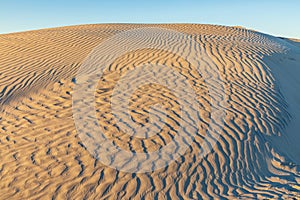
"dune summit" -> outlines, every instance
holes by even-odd
[[[243,28],[207,25],[185,24],[142,25],[136,24],[102,24],[64,27],[0,35],[0,133],[0,199],[7,199],[197,199],[237,199],[300,199],[300,148],[298,144],[300,137],[300,48],[299,41],[275,37]],[[97,148],[100,148],[90,130],[86,129],[86,137],[80,137],[81,130],[89,127],[85,124],[79,128],[75,121],[91,115],[74,98],[74,89],[80,84],[85,84],[87,89],[91,88],[91,82],[78,78],[78,70],[94,71],[89,68],[84,68],[87,58],[99,44],[120,33],[131,30],[152,27],[172,30],[183,34],[188,37],[177,38],[169,37],[171,44],[183,44],[173,48],[172,53],[155,47],[134,50],[117,57],[109,66],[105,67],[100,77],[95,76],[96,85],[94,95],[95,117],[101,129],[113,144],[126,151],[138,153],[152,152],[161,149],[175,138],[180,126],[182,110],[180,98],[173,93],[176,88],[195,98],[195,102],[190,102],[191,97],[183,99],[185,105],[198,114],[199,124],[185,119],[193,118],[188,114],[184,120],[189,126],[184,127],[184,132],[188,134],[195,130],[192,142],[186,142],[189,147],[172,162],[161,168],[143,173],[133,173],[118,170],[99,161],[106,159],[107,163],[113,162],[120,152],[107,150],[110,155],[97,154]],[[121,116],[125,107],[131,120],[150,136],[146,139],[134,137],[136,133],[129,135],[131,127]],[[186,58],[190,55],[197,55],[195,44],[212,62],[199,58],[200,67],[206,65],[202,75]],[[146,77],[144,73],[150,70],[148,76],[163,80],[165,84],[149,83],[137,87]],[[213,112],[222,109],[224,113],[222,124],[212,120]],[[219,137],[215,140],[208,132],[211,123],[216,123]],[[145,37],[145,41],[155,41],[151,44],[164,45],[165,39],[158,40],[163,37]],[[116,52],[128,41],[124,40],[110,47]],[[157,124],[153,126],[158,133],[148,132],[149,124],[156,120]],[[143,42],[143,36],[139,35],[128,35],[128,40],[136,37],[136,41]],[[204,151],[205,141],[210,150],[207,154],[198,155]],[[157,162],[166,162],[166,157],[156,157]],[[86,144],[87,140],[94,144],[92,151]],[[217,99],[221,99],[223,103],[215,104],[211,103]],[[125,95],[129,99],[127,104],[122,104]],[[123,165],[133,166],[131,159]],[[193,45],[187,38],[197,41]],[[168,66],[166,70],[156,66]],[[168,84],[176,86],[172,89],[168,88]],[[193,92],[184,87],[188,84]],[[145,157],[145,163],[140,163],[139,167],[147,164]],[[84,97],[83,102],[91,103]],[[73,114],[80,110],[80,115]],[[110,99],[115,96],[116,101]]]

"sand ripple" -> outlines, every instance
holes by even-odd
[[[285,83],[281,80],[283,71],[287,68],[291,71],[290,75],[297,73],[296,78],[291,77],[295,88],[300,88],[299,76],[300,48],[292,42],[241,28],[205,25],[151,25],[157,27],[172,29],[186,33],[202,45],[206,52],[214,61],[222,76],[219,80],[225,87],[227,105],[221,105],[226,111],[225,123],[220,138],[211,152],[203,158],[198,157],[208,124],[211,110],[210,98],[205,81],[187,61],[176,55],[163,51],[146,49],[128,53],[118,58],[105,72],[100,80],[95,94],[97,115],[99,123],[114,143],[127,150],[139,152],[152,151],[167,144],[176,133],[180,106],[174,94],[168,89],[155,84],[148,84],[134,92],[130,101],[130,114],[134,122],[143,125],[149,121],[149,110],[152,104],[160,103],[164,109],[168,111],[167,124],[158,136],[145,140],[131,137],[119,130],[111,109],[110,98],[117,83],[122,75],[143,63],[167,65],[187,79],[197,95],[201,123],[194,141],[184,155],[167,167],[150,173],[136,174],[120,172],[103,165],[89,154],[79,137],[72,118],[72,96],[76,73],[86,56],[103,40],[121,31],[150,25],[89,25],[66,27],[10,34],[0,35],[0,104],[2,112],[0,116],[0,199],[84,199],[179,199],[246,198],[250,199],[275,198],[290,199],[300,197],[299,149],[295,147],[293,142],[299,130],[290,125],[299,123],[298,112],[291,106],[299,104],[299,95],[294,94],[293,98],[298,100],[293,103],[285,89]],[[193,47],[186,47],[186,53],[193,53]],[[168,77],[163,71],[159,71],[157,76]],[[130,89],[132,82],[123,87]],[[180,80],[167,79],[175,83]]]

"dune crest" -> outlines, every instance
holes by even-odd
[[[0,157],[0,177],[1,199],[40,198],[48,198],[59,199],[63,198],[130,199],[169,199],[250,198],[248,199],[279,198],[285,199],[300,198],[300,149],[298,145],[300,125],[299,93],[300,51],[297,41],[291,41],[248,30],[244,28],[193,24],[153,25],[108,24],[74,26],[0,35],[0,104],[2,112],[0,116]],[[78,136],[72,117],[72,96],[77,71],[88,54],[102,41],[122,31],[143,27],[158,27],[170,29],[188,34],[202,46],[215,63],[222,76],[220,80],[225,89],[227,105],[223,105],[226,113],[224,124],[220,138],[209,154],[201,159],[197,157],[207,126],[211,109],[210,97],[203,79],[192,66],[180,57],[167,52],[148,49],[131,52],[118,58],[105,72],[99,81],[96,93],[96,113],[99,123],[111,140],[122,148],[133,151],[151,151],[161,147],[170,141],[175,133],[180,108],[175,96],[166,88],[153,84],[149,84],[133,93],[130,103],[132,120],[140,124],[147,124],[151,105],[159,102],[170,113],[165,127],[160,135],[150,140],[143,140],[130,137],[119,130],[111,110],[110,97],[121,76],[143,63],[166,64],[186,78],[192,86],[199,102],[202,122],[194,141],[186,153],[173,163],[163,169],[149,173],[123,173],[105,166],[95,159],[87,150]],[[157,74],[163,77],[169,77],[162,71]],[[188,51],[193,52],[192,46]]]

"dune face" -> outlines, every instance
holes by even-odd
[[[19,33],[0,35],[0,103],[1,109],[0,122],[0,199],[178,199],[295,199],[300,198],[300,148],[298,144],[300,125],[300,52],[299,43],[295,40],[282,39],[237,27],[230,27],[206,25],[121,25],[87,25],[57,28]],[[141,86],[132,91],[129,100],[128,108],[131,119],[142,127],[156,118],[165,118],[165,124],[158,135],[145,139],[131,136],[121,129],[114,111],[118,112],[125,105],[111,102],[111,97],[116,93],[120,99],[138,82],[143,80],[142,74],[154,65],[166,65],[174,71],[154,69],[154,75],[178,86],[184,81],[174,78],[171,73],[178,74],[186,79],[196,95],[200,123],[196,125],[197,131],[187,150],[169,165],[153,171],[142,173],[133,173],[117,170],[100,162],[102,154],[95,155],[90,152],[76,127],[73,116],[74,111],[82,108],[73,102],[74,89],[79,83],[78,72],[91,51],[108,38],[124,31],[148,27],[165,28],[186,34],[198,43],[205,54],[211,58],[213,66],[209,62],[205,77],[184,58],[166,51],[154,49],[142,49],[128,52],[114,60],[98,79],[95,94],[95,113],[99,124],[111,141],[124,150],[136,152],[150,152],[161,148],[172,141],[176,134],[181,111],[180,102],[171,89],[161,85],[152,83]],[[224,110],[224,123],[220,124],[219,137],[207,155],[200,157],[213,109]],[[212,105],[212,94],[219,95],[221,91],[217,87],[222,85],[222,104]],[[194,54],[195,48],[187,42],[184,51],[187,55]],[[157,104],[166,111],[167,115],[159,115]],[[129,74],[144,64],[148,64],[146,68],[141,68],[134,74]],[[212,78],[215,69],[219,75],[216,80]],[[122,84],[122,78],[127,77],[126,84]],[[186,102],[192,108],[196,103]],[[131,77],[142,77],[138,81]],[[111,152],[112,157],[119,152]],[[122,89],[114,90],[118,86]]]

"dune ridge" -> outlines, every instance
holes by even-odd
[[[64,198],[81,199],[209,199],[213,198],[284,199],[300,198],[300,175],[299,170],[300,150],[297,144],[299,129],[299,95],[296,91],[299,87],[300,50],[297,41],[283,39],[237,27],[189,24],[138,25],[122,24],[102,24],[64,27],[10,34],[0,35],[0,104],[1,108],[0,165],[0,199],[16,199],[25,198],[36,199],[45,198],[60,199]],[[168,125],[159,136],[150,140],[135,139],[119,131],[111,111],[109,98],[120,77],[142,63],[167,64],[190,81],[199,101],[202,123],[195,140],[185,154],[172,164],[160,170],[149,173],[135,174],[120,172],[103,165],[89,154],[79,137],[72,118],[72,95],[77,71],[90,51],[107,38],[122,31],[141,27],[158,27],[171,29],[188,34],[203,46],[206,52],[214,61],[222,76],[220,80],[225,87],[227,101],[225,122],[221,136],[211,153],[201,159],[197,157],[209,119],[211,109],[206,84],[196,70],[180,57],[161,51],[147,49],[129,53],[119,58],[107,69],[99,81],[96,93],[96,106],[99,123],[114,142],[124,149],[138,151],[152,151],[166,144],[175,133],[179,110],[179,106],[173,94],[167,89],[156,85],[147,85],[134,93],[130,101],[131,117],[138,123],[146,125],[150,104],[160,101],[165,109],[169,111]],[[157,76],[168,77],[167,73],[157,72]],[[192,53],[193,49],[187,46],[188,53]],[[174,83],[178,80],[169,79]],[[126,87],[130,88],[130,82]]]

